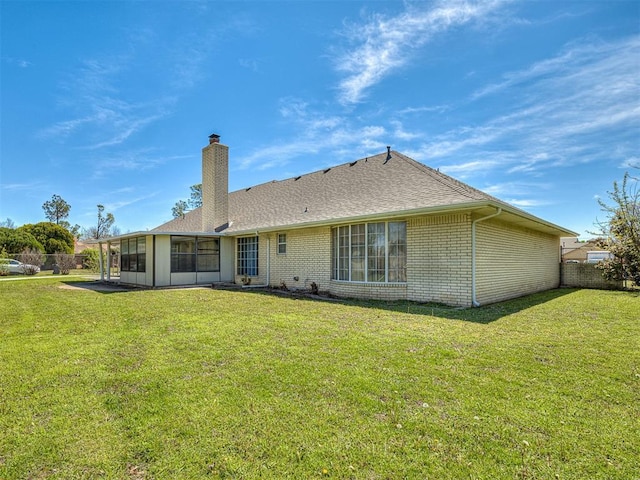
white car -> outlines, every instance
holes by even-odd
[[[40,271],[40,268],[37,266],[26,264],[14,259],[0,259],[0,264],[4,264],[8,269],[9,273],[16,274],[23,274],[27,271],[37,273]]]

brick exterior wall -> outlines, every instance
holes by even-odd
[[[331,280],[331,284],[330,292],[336,296],[348,298],[357,298],[383,300],[393,301],[394,300],[405,300],[407,297],[407,284],[391,283],[387,284],[381,283],[346,282]]]
[[[331,229],[327,227],[284,231],[270,234],[271,262],[271,276],[270,283],[274,286],[280,286],[283,281],[289,289],[309,289],[312,282],[316,283],[320,291],[328,291],[331,272]],[[277,254],[278,248],[277,242],[278,233],[286,233],[286,254]]]
[[[458,306],[471,306],[471,218],[469,214],[456,214],[454,215],[428,216],[409,219],[407,223],[407,244],[408,248],[407,269],[407,299],[420,302],[435,302]]]
[[[476,297],[480,304],[492,303],[558,287],[560,283],[559,261],[560,263],[559,237],[503,223],[498,218],[476,223]]]
[[[562,286],[581,288],[606,289],[610,289],[617,290],[622,289],[624,285],[622,281],[607,281],[602,275],[602,270],[598,269],[595,264],[577,263],[562,263],[561,268]]]
[[[228,222],[228,146],[218,143],[214,143],[202,148],[202,231],[211,233]]]
[[[471,237],[473,216],[469,213],[415,217],[407,219],[407,283],[368,283],[331,280],[331,227],[321,227],[283,231],[259,235],[259,275],[252,278],[251,285],[267,283],[267,255],[269,255],[269,284],[277,288],[283,281],[289,289],[309,289],[311,282],[315,282],[320,290],[342,297],[443,303],[448,305],[470,307],[472,300],[472,256]],[[482,304],[492,303],[559,286],[559,237],[507,224],[495,219],[477,223],[476,254],[477,299]],[[278,254],[278,233],[287,233],[287,254]],[[241,276],[235,274],[235,282],[241,284]]]

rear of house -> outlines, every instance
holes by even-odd
[[[389,149],[384,153],[292,178],[228,192],[228,147],[219,143],[219,137],[213,136],[203,151],[203,206],[150,231],[125,235],[111,240],[121,242],[122,282],[151,286],[202,284],[225,282],[305,289],[313,285],[336,296],[440,303],[459,306],[481,305],[556,287],[559,283],[560,236],[574,235],[570,231],[538,218]]]

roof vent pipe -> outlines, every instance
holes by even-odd
[[[385,162],[382,164],[386,164],[391,158],[391,154],[390,151],[391,147],[389,146],[387,146],[387,156]]]

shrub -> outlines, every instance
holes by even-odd
[[[26,275],[34,275],[39,272],[41,263],[42,265],[45,260],[45,256],[37,250],[33,249],[26,249],[21,253],[22,263],[26,265],[23,268],[23,273]]]
[[[0,276],[8,276],[10,272],[9,271],[8,264],[8,260],[3,258],[4,259],[0,259]]]
[[[56,253],[54,256],[55,263],[60,270],[60,274],[66,275],[70,273],[71,269],[76,267],[75,254]]]
[[[10,274],[8,266],[9,259],[8,261],[7,257],[8,255],[5,248],[1,246],[0,247],[0,276],[7,276]]]
[[[90,248],[83,251],[81,255],[84,255],[83,264],[83,268],[88,269],[94,272],[98,272],[100,264],[100,252],[96,249]]]

